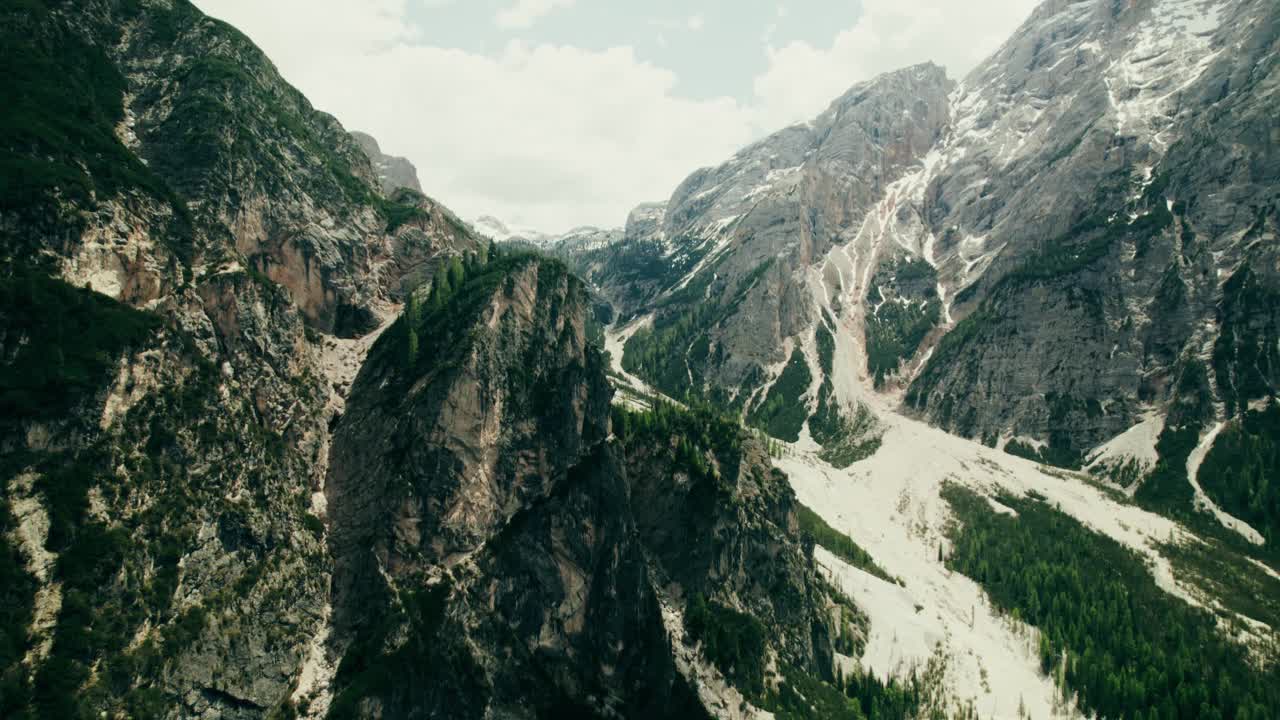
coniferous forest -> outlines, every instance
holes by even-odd
[[[1001,496],[998,501],[1016,511],[1017,516],[999,513],[973,491],[954,485],[943,490],[957,517],[947,566],[978,581],[998,609],[1039,629],[1041,668],[1077,699],[1080,708],[1101,718],[1249,720],[1272,717],[1280,702],[1280,669],[1273,662],[1265,669],[1256,668],[1245,647],[1224,635],[1214,614],[1194,607],[1158,586],[1139,556],[1038,499]]]

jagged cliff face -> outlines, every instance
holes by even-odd
[[[632,509],[633,481],[656,501],[663,477],[630,470],[633,452],[666,457],[645,443],[610,443],[610,388],[586,327],[593,308],[580,282],[555,262],[486,257],[489,246],[446,208],[411,188],[385,189],[368,157],[334,119],[313,110],[242,35],[182,2],[31,3],[2,11],[5,122],[0,130],[4,190],[0,207],[0,588],[0,715],[7,717],[148,717],[187,718],[499,716],[698,716],[709,701],[687,678],[723,678],[682,634],[685,585],[775,626],[785,638],[758,652],[820,676],[829,671],[828,599],[795,532],[787,495],[759,450],[721,489],[724,503],[767,486],[769,499],[714,508],[722,567],[668,568]],[[767,597],[744,568],[767,558],[796,593],[785,609]],[[405,304],[411,319],[390,323]]]
[[[798,543],[791,492],[757,449],[737,460],[697,507],[685,504],[690,480],[673,463],[671,447],[638,436],[625,443],[610,439],[610,397],[603,354],[588,342],[584,324],[592,309],[582,283],[557,262],[516,256],[480,269],[448,300],[415,322],[405,316],[376,345],[355,386],[335,438],[327,493],[332,519],[330,542],[335,560],[335,615],[342,656],[330,713],[392,717],[444,714],[454,717],[552,717],[567,712],[602,717],[694,716],[706,713],[671,651],[685,642],[679,625],[668,627],[663,618],[697,592],[733,602],[784,633],[772,650],[794,664],[830,675],[831,647],[811,635],[826,623],[821,610],[831,603],[818,587],[810,552]],[[660,513],[662,507],[689,508],[674,514]],[[759,576],[761,567],[787,580]],[[421,343],[413,354],[410,329]]]
[[[1243,334],[1229,328],[1222,309],[1233,305],[1230,278],[1268,268],[1260,285],[1274,289],[1276,221],[1275,120],[1277,9],[1270,2],[1163,2],[1130,5],[1046,3],[1000,52],[968,78],[955,98],[956,126],[929,175],[920,207],[942,284],[954,300],[951,315],[966,318],[914,381],[907,399],[933,421],[968,436],[1023,435],[1052,443],[1056,456],[1069,461],[1170,402],[1176,377],[1188,361],[1213,366],[1212,381],[1220,401],[1229,401],[1236,376],[1265,377],[1246,393],[1252,400],[1274,393],[1277,377],[1271,361],[1252,362],[1273,335],[1267,309],[1256,309],[1245,362],[1213,359],[1212,346],[1237,343]]]
[[[79,3],[73,12],[58,2],[49,10],[13,12],[14,34],[22,35],[31,60],[14,86],[44,89],[18,92],[11,149],[16,155],[48,153],[47,165],[14,190],[4,225],[7,238],[26,247],[50,249],[61,257],[62,273],[72,282],[129,302],[144,303],[178,290],[183,283],[235,268],[251,269],[286,287],[312,327],[344,336],[363,334],[377,325],[372,310],[386,281],[380,275],[403,251],[393,231],[416,213],[412,202],[397,203],[378,192],[374,170],[354,140],[330,116],[314,111],[304,97],[282,80],[266,57],[236,30],[202,15],[187,2],[141,4],[123,1]],[[44,98],[68,77],[82,84],[89,100],[65,101]],[[66,135],[82,135],[89,163],[69,152]],[[41,115],[65,112],[52,133],[39,123]],[[60,108],[57,103],[88,106]]]
[[[385,194],[391,195],[401,188],[408,188],[419,193],[423,191],[415,166],[406,158],[388,155],[383,152],[377,140],[368,134],[354,131],[350,134],[369,159],[378,178],[380,186]]]
[[[639,638],[659,632],[656,604],[644,592],[644,566],[624,511],[626,498],[605,449],[610,390],[601,373],[599,354],[589,350],[583,328],[583,298],[576,281],[560,269],[532,262],[488,271],[440,309],[429,311],[422,326],[420,355],[408,357],[410,321],[404,318],[374,349],[355,386],[335,442],[329,487],[338,628],[350,642],[340,671],[336,710],[399,717],[415,712],[480,718],[486,712],[544,714],[602,682],[593,662],[616,666],[623,678],[648,671]],[[423,594],[431,596],[433,618],[418,617],[408,599]],[[368,682],[393,669],[406,681],[370,688]],[[674,679],[669,666],[652,668],[654,683]],[[592,651],[612,645],[617,651],[601,657]],[[619,702],[638,703],[633,687]],[[527,688],[546,683],[534,698]],[[615,592],[629,601],[610,602]]]
[[[852,88],[815,121],[783,130],[745,149],[719,167],[699,170],[683,182],[665,206],[640,208],[628,224],[628,234],[609,261],[617,265],[590,275],[622,307],[624,316],[652,315],[652,327],[627,344],[634,364],[665,391],[678,397],[691,390],[749,412],[762,410],[768,385],[791,362],[805,365],[812,379],[823,361],[812,337],[827,291],[839,294],[841,281],[834,269],[825,276],[817,272],[831,249],[849,244],[880,198],[940,139],[950,117],[947,97],[952,85],[940,67],[924,65],[885,75]],[[807,379],[800,390],[792,388],[785,402],[813,410],[819,402]]]
[[[628,367],[671,394],[692,391],[739,408],[788,440],[800,436],[808,413],[821,415],[826,395],[845,405],[878,391],[953,432],[994,443],[1013,436],[1051,445],[1054,462],[1070,463],[1151,413],[1163,414],[1176,395],[1176,379],[1188,363],[1205,364],[1220,413],[1275,394],[1274,314],[1269,307],[1246,311],[1239,297],[1274,297],[1276,243],[1275,102],[1278,17],[1274,4],[1247,0],[1043,3],[1002,49],[956,86],[929,65],[888,74],[851,90],[813,123],[781,131],[717,168],[698,170],[677,189],[642,253],[614,254],[614,264],[591,275],[628,317],[650,315],[652,328],[628,328]],[[783,422],[769,406],[770,393],[808,409]]]
[[[385,196],[378,190],[368,161],[335,120],[314,110],[243,36],[182,2],[26,3],[3,10],[6,118],[0,148],[4,187],[0,216],[3,264],[0,346],[3,403],[4,541],[6,604],[0,713],[8,717],[116,716],[256,718],[283,711],[323,673],[331,565],[325,541],[324,489],[330,425],[367,338],[415,278],[430,277],[443,258],[481,252],[481,245],[448,210],[418,195]]]

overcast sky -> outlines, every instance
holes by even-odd
[[[691,170],[723,161],[744,144],[787,125],[812,118],[847,87],[885,71],[928,60],[940,63],[957,79],[995,49],[1029,14],[1036,0],[296,0],[194,0],[201,9],[240,28],[269,54],[286,78],[347,127],[374,134],[387,153],[406,156],[416,164],[425,190],[468,219],[491,213],[510,223],[556,233],[581,224],[617,226],[638,202],[665,199]]]

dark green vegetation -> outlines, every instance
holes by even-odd
[[[1056,674],[1078,698],[1081,709],[1105,718],[1265,718],[1280,704],[1280,668],[1255,669],[1244,648],[1220,635],[1214,616],[1166,593],[1157,585],[1138,555],[1038,500],[1001,496],[997,500],[1019,512],[1017,517],[996,513],[982,497],[956,485],[943,489],[959,524],[952,530],[953,551],[947,564],[981,583],[996,606],[1042,630],[1041,655],[1043,672]]]
[[[1244,415],[1250,400],[1275,396],[1280,378],[1280,293],[1267,286],[1246,263],[1224,285],[1219,315],[1220,335],[1214,347],[1213,365],[1218,387],[1226,406],[1227,416]]]
[[[795,348],[787,364],[762,401],[747,413],[747,422],[763,430],[772,436],[791,442],[798,441],[802,427],[808,416],[807,405],[802,397],[808,392],[812,379],[808,364],[801,349]]]
[[[833,383],[835,339],[828,326],[834,326],[834,322],[824,310],[823,319],[817,326],[815,340],[823,379],[818,392],[818,402],[815,412],[809,419],[809,428],[812,436],[823,448],[819,455],[825,461],[838,468],[843,469],[858,461],[873,455],[880,445],[880,439],[876,432],[874,416],[862,406],[857,407],[853,418],[849,418],[845,410],[837,401]]]
[[[0,272],[0,325],[7,337],[20,339],[0,365],[0,414],[6,421],[60,416],[110,379],[119,357],[127,348],[139,346],[159,329],[159,318],[131,308],[90,290],[77,289],[34,268],[16,265]]]
[[[1280,405],[1273,399],[1264,409],[1250,411],[1241,418],[1232,422],[1219,434],[1199,470],[1198,481],[1206,493],[1226,512],[1244,521],[1262,534],[1269,547],[1280,537]]]
[[[624,242],[619,242],[582,253],[569,253],[558,247],[555,251],[559,258],[570,263],[581,276],[602,287],[606,285],[623,288],[632,301],[638,303],[649,300],[670,283],[671,266],[661,243],[651,240],[632,239]]]
[[[872,294],[878,294],[878,299],[870,298],[876,306],[866,319],[865,329],[869,371],[873,374],[876,387],[882,387],[886,376],[897,372],[902,362],[912,357],[926,336],[940,322],[942,305],[936,291],[936,272],[924,259],[912,259],[888,266],[878,271],[872,282]]]
[[[652,399],[650,411],[635,410],[619,405],[612,406],[612,429],[617,438],[623,442],[649,445],[669,448],[674,470],[687,471],[694,480],[710,479],[716,476],[734,476],[741,462],[741,453],[745,434],[739,422],[708,405],[694,405],[682,408],[659,399]],[[718,468],[708,462],[707,450],[714,456]]]
[[[803,504],[797,503],[797,512],[802,532],[812,538],[814,542],[851,565],[891,583],[897,581],[875,563],[872,557],[845,534],[833,528],[815,512]]]
[[[914,670],[904,682],[892,677],[886,684],[871,674],[855,674],[847,677],[839,676],[834,683],[822,682],[789,666],[782,666],[782,681],[776,689],[770,688],[760,702],[761,707],[773,713],[778,720],[904,720],[927,717],[931,720],[940,720],[948,716],[940,709],[922,715],[927,697],[924,681]],[[958,715],[957,720],[966,716]]]
[[[702,642],[702,653],[754,703],[781,718],[914,718],[921,705],[922,681],[913,674],[909,681],[882,683],[870,675],[837,676],[828,683],[786,662],[780,663],[781,678],[766,679],[765,663],[771,630],[753,616],[695,592],[687,602],[685,624],[690,641]],[[743,441],[748,438],[736,419],[705,405],[686,409],[656,400],[652,411],[638,411],[619,406],[613,407],[613,431],[626,447],[663,447],[662,455],[672,462],[662,473],[686,472],[694,488],[686,502],[696,505],[692,512],[699,517],[712,516],[715,504],[721,507],[736,501],[710,492],[720,481],[738,475]],[[849,562],[886,580],[891,580],[861,548],[802,505],[794,503],[801,533]],[[861,655],[866,631],[866,617],[834,589],[824,585],[826,594],[838,605],[839,630],[834,644],[837,652],[854,657]]]
[[[415,201],[420,200],[421,196],[409,189],[401,189],[391,198],[385,198],[379,197],[375,199],[375,205],[386,221],[386,232],[394,234],[398,229],[411,222],[426,219],[427,213],[418,206]]]
[[[626,343],[622,360],[624,369],[641,377],[668,396],[682,400],[702,399],[733,409],[746,400],[742,392],[734,403],[721,388],[704,389],[706,369],[721,361],[720,351],[713,338],[714,329],[727,317],[733,314],[749,292],[772,265],[772,260],[764,262],[732,288],[713,286],[716,281],[715,265],[705,269],[687,285],[664,300],[656,310],[652,327],[637,331]]]
[[[834,435],[824,434],[823,448],[819,453],[820,458],[837,468],[844,469],[859,461],[870,457],[878,451],[882,442],[882,438],[874,415],[861,404],[855,412],[855,416],[851,419],[846,418],[842,412],[838,429]]]
[[[686,604],[684,622],[689,639],[700,644],[702,653],[733,682],[734,686],[749,696],[756,696],[764,692],[765,648],[766,629],[756,618],[713,601],[708,601],[701,595],[694,595]]]
[[[818,354],[819,366],[823,375],[823,380],[819,387],[818,396],[818,405],[809,420],[810,433],[816,441],[824,446],[838,440],[844,432],[845,418],[836,398],[832,379],[834,367],[835,338],[828,324],[832,322],[824,309],[822,320],[818,324],[815,331],[815,343]]]
[[[1280,626],[1280,580],[1262,570],[1244,555],[1220,541],[1211,539],[1204,542],[1169,543],[1161,544],[1160,553],[1170,560],[1179,578],[1191,581],[1202,590],[1220,601],[1227,610],[1266,623],[1273,628]],[[1239,629],[1238,625],[1232,620],[1232,629]]]
[[[33,617],[34,597],[37,586],[36,580],[26,569],[27,558],[9,538],[15,529],[10,500],[6,497],[0,497],[0,717],[19,717],[25,698],[25,671],[21,662],[28,648],[27,632]]]
[[[685,313],[669,315],[655,321],[653,327],[640,329],[627,341],[622,358],[624,369],[646,379],[668,396],[681,399],[692,398],[694,393],[701,394],[703,371],[710,349],[710,338],[707,329],[716,314],[715,306],[709,303],[692,308]]]
[[[1192,361],[1184,364],[1178,379],[1175,403],[1170,409],[1165,428],[1157,440],[1158,463],[1134,496],[1144,507],[1185,520],[1197,514],[1193,506],[1194,493],[1187,476],[1187,460],[1198,444],[1203,429],[1212,412],[1212,398],[1206,369],[1200,362]]]
[[[138,191],[170,205],[177,221],[164,235],[181,257],[190,252],[190,218],[185,203],[151,170],[120,142],[113,129],[124,117],[125,79],[100,48],[86,42],[48,6],[60,4],[28,0],[0,10],[0,75],[5,78],[0,90],[0,202],[0,209],[20,212],[39,226],[50,217],[60,217],[58,198],[80,203],[125,192]],[[21,235],[9,239],[24,244]]]
[[[807,720],[818,718],[825,720],[863,720],[867,717],[858,701],[847,696],[835,685],[823,682],[789,666],[784,666],[782,670],[783,680],[776,689],[770,688],[760,701],[760,705],[780,720]],[[883,715],[879,717],[894,717]]]
[[[976,720],[976,714],[970,706],[949,707],[945,687],[945,659],[938,653],[922,668],[912,668],[904,679],[891,678],[885,683],[872,674],[856,671],[848,675],[838,671],[832,682],[824,682],[785,663],[781,665],[777,686],[770,686],[763,695],[754,699],[758,706],[772,713],[781,720],[925,720]]]
[[[940,340],[928,362],[907,390],[905,401],[916,410],[925,410],[930,401],[930,395],[942,382],[948,368],[952,368],[970,353],[972,345],[982,341],[998,321],[994,312],[985,303],[963,319]],[[948,411],[940,411],[942,416],[938,419],[944,425],[951,419]],[[949,396],[941,402],[946,403],[950,401]]]
[[[766,685],[764,659],[766,628],[751,616],[696,595],[688,601],[685,611],[685,629],[690,640],[701,644],[702,653],[752,702],[783,720],[904,720],[918,715],[925,697],[923,680],[913,671],[906,681],[891,680],[885,684],[871,674],[838,675],[833,683],[825,682],[788,664],[782,664],[779,682]]]
[[[429,673],[431,663],[437,659],[438,635],[443,623],[451,589],[447,581],[418,591],[406,590],[400,598],[400,602],[371,628],[357,635],[355,641],[344,654],[335,676],[335,687],[341,688],[331,703],[326,717],[330,720],[353,720],[360,717],[359,704],[365,698],[388,694],[395,689],[397,679],[411,672]],[[385,650],[389,636],[396,631],[403,633],[404,641],[394,650]]]
[[[1158,463],[1140,484],[1134,497],[1140,506],[1178,520],[1203,538],[1232,552],[1266,563],[1273,568],[1280,567],[1280,556],[1274,543],[1275,494],[1274,485],[1276,417],[1273,403],[1262,411],[1254,411],[1229,423],[1219,435],[1200,467],[1197,480],[1208,495],[1228,513],[1244,518],[1269,541],[1263,546],[1254,546],[1233,530],[1226,528],[1212,514],[1196,507],[1194,491],[1187,474],[1187,460],[1200,442],[1213,413],[1212,395],[1206,369],[1201,363],[1192,361],[1183,364],[1165,428],[1157,440]]]
[[[451,257],[438,267],[424,304],[414,297],[407,302],[405,311],[371,350],[370,359],[383,358],[394,352],[399,352],[401,367],[416,371],[399,374],[402,382],[410,382],[428,368],[433,367],[465,352],[475,316],[499,288],[514,281],[513,274],[533,263],[539,266],[538,284],[545,285],[567,277],[574,283],[579,282],[561,262],[533,253],[501,252],[492,257]]]
[[[1029,444],[1022,442],[1015,438],[1008,441],[1003,450],[1008,454],[1038,462],[1045,463],[1041,450]]]
[[[1073,420],[1079,417],[1098,418],[1102,413],[1101,404],[1094,399],[1084,400],[1051,392],[1044,395],[1049,412],[1049,438],[1047,443],[1038,448],[1011,438],[1003,450],[1007,453],[1044,464],[1069,469],[1079,469],[1083,462],[1083,455],[1072,445],[1071,434]]]

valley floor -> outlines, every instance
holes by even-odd
[[[1201,542],[1175,522],[1127,503],[1124,496],[1084,475],[1050,468],[968,441],[882,408],[877,408],[886,430],[880,450],[873,456],[841,471],[818,459],[816,447],[793,446],[776,464],[786,471],[799,498],[838,530],[846,533],[903,585],[892,584],[848,565],[819,547],[817,560],[846,593],[871,617],[871,630],[862,664],[881,677],[902,676],[913,667],[921,668],[939,651],[946,658],[948,685],[959,701],[973,701],[981,717],[1018,717],[1021,709],[1034,718],[1079,716],[1038,667],[1038,630],[993,609],[985,592],[972,580],[947,568],[941,558],[950,553],[946,530],[952,521],[949,505],[940,495],[946,482],[964,486],[985,495],[996,512],[1015,513],[992,498],[1001,491],[1019,496],[1035,493],[1092,529],[1138,552],[1146,561],[1159,587],[1191,604],[1215,606],[1192,586],[1180,581],[1157,545],[1167,542]]]
[[[971,703],[981,718],[1080,718],[1081,713],[1039,666],[1039,631],[994,607],[984,589],[968,577],[947,568],[944,560],[951,552],[947,531],[954,521],[949,503],[941,495],[948,482],[980,493],[998,513],[1017,514],[994,498],[1001,494],[1036,495],[1089,528],[1136,552],[1146,563],[1158,587],[1185,602],[1227,614],[1219,603],[1188,580],[1180,578],[1159,547],[1164,544],[1195,544],[1203,541],[1173,520],[1137,507],[1127,494],[1084,474],[1049,467],[958,437],[903,415],[873,397],[867,399],[885,428],[881,446],[874,455],[841,471],[824,461],[806,431],[773,462],[788,475],[799,500],[864,549],[898,584],[851,566],[819,546],[815,558],[831,579],[870,617],[870,631],[861,666],[881,678],[904,677],[942,659],[949,694],[959,706]],[[621,368],[620,357],[627,337],[640,326],[639,321],[625,328],[608,328],[607,340],[621,403],[654,394],[651,388]],[[1267,634],[1270,628],[1251,620],[1256,636],[1245,633],[1244,641]]]

